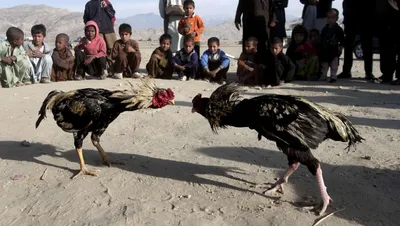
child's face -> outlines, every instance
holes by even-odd
[[[164,39],[166,40],[162,40],[160,43],[160,46],[163,52],[164,50],[164,52],[167,51],[169,48],[170,50],[171,41],[168,39]]]
[[[96,34],[96,30],[94,26],[88,26],[87,28],[86,26],[85,33],[85,37],[89,40],[93,40],[95,38]]]
[[[216,42],[212,42],[208,44],[208,48],[210,52],[214,54],[218,51],[219,47],[219,46]]]
[[[271,47],[271,51],[275,57],[276,56],[282,51],[282,46],[279,44],[275,44]]]
[[[337,17],[336,13],[330,12],[327,14],[327,23],[330,25],[332,25],[336,23],[338,19],[338,15]]]
[[[58,38],[57,40],[56,38],[55,45],[57,50],[60,51],[66,49],[67,43],[67,41],[66,40],[62,38]]]
[[[247,54],[251,54],[255,52],[256,48],[256,47],[252,41],[247,41],[245,44],[245,51]]]
[[[131,34],[127,32],[120,32],[119,34],[121,39],[123,43],[125,43],[131,39]]]
[[[44,39],[44,35],[41,33],[36,33],[38,34],[34,34],[32,35],[33,41],[33,43],[35,46],[40,45],[42,44]]]
[[[319,37],[319,34],[316,32],[311,32],[310,35],[310,41],[313,41]]]
[[[192,16],[194,11],[194,6],[190,4],[187,5],[186,4],[184,8],[186,16]]]
[[[24,40],[23,39],[21,36],[20,38],[14,39],[11,44],[12,44],[13,47],[18,47],[22,45]]]
[[[304,34],[300,33],[298,33],[294,35],[294,40],[296,44],[300,44],[304,42],[305,36],[304,38]]]
[[[194,47],[194,43],[191,41],[187,41],[189,42],[185,42],[184,45],[184,51],[187,53],[189,53],[193,51]]]

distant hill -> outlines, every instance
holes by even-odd
[[[43,23],[47,29],[47,40],[53,43],[55,36],[59,33],[67,33],[70,37],[73,40],[83,35],[84,24],[83,23],[83,13],[77,12],[72,12],[66,9],[52,7],[44,5],[22,5],[10,8],[4,8],[0,9],[0,37],[4,37],[7,29],[11,26],[15,26],[20,28],[24,31],[26,36],[30,36],[30,29],[35,24]],[[158,15],[153,13],[141,14],[126,18],[117,19],[115,30],[118,31],[118,24],[123,23],[129,23],[133,28],[133,38],[139,40],[156,40],[163,32],[162,28],[163,24],[162,18]],[[222,40],[241,40],[241,32],[236,30],[233,22],[233,18],[226,18],[215,16],[208,16],[203,19],[206,26],[202,39],[205,40],[212,36],[218,37]],[[288,15],[288,18],[293,18],[292,16]]]

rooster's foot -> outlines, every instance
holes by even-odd
[[[98,170],[93,170],[85,168],[82,168],[79,173],[78,173],[71,178],[74,179],[79,176],[84,175],[97,176],[97,174]]]

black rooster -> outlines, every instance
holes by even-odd
[[[66,92],[55,90],[51,91],[45,99],[39,111],[39,117],[36,123],[36,129],[46,116],[46,110],[51,108],[55,120],[58,126],[66,132],[73,133],[74,143],[80,162],[80,172],[73,177],[74,178],[79,175],[96,175],[96,170],[91,170],[86,168],[82,152],[82,142],[91,131],[91,139],[93,144],[99,152],[105,165],[111,166],[111,163],[118,164],[124,164],[119,162],[111,162],[100,144],[100,137],[105,131],[109,124],[115,120],[122,112],[148,108],[161,108],[169,104],[174,104],[174,94],[171,89],[167,89],[157,88],[155,84],[150,80],[143,80],[141,87],[137,90],[112,91],[104,89],[94,89],[90,88],[74,90]]]
[[[348,142],[348,148],[364,140],[346,117],[339,113],[333,112],[324,107],[299,97],[284,95],[265,95],[249,99],[245,99],[241,100],[241,92],[244,92],[235,84],[226,84],[215,90],[209,98],[204,98],[199,94],[191,100],[193,104],[192,113],[196,112],[208,119],[212,129],[216,134],[217,128],[226,128],[227,126],[242,127],[248,127],[257,131],[259,140],[263,137],[276,142],[278,148],[286,154],[289,162],[289,168],[285,174],[275,183],[266,185],[268,189],[263,193],[279,192],[283,193],[282,185],[287,182],[289,177],[298,167],[300,163],[306,165],[311,173],[317,177],[322,200],[319,213],[321,215],[325,212],[327,207],[332,200],[328,194],[325,186],[319,161],[312,154],[310,149],[316,149],[320,143],[327,139],[331,139],[337,141]]]

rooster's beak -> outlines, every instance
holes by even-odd
[[[169,100],[169,103],[172,105],[176,104],[175,103],[175,101],[173,100]]]
[[[197,112],[195,108],[192,108],[191,112],[194,113],[196,113]]]

